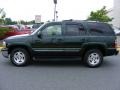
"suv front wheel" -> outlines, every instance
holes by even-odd
[[[96,49],[91,49],[93,50],[89,50],[85,53],[84,57],[84,61],[87,66],[92,67],[92,68],[97,67],[101,65],[103,61],[103,55],[100,50]]]
[[[10,59],[13,65],[14,64],[16,66],[23,66],[27,65],[30,60],[30,57],[28,53],[25,49],[19,48],[15,48],[17,49],[12,50],[10,54]]]

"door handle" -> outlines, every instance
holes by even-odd
[[[40,40],[35,40],[35,42],[40,42]]]
[[[63,39],[59,38],[55,39],[57,38],[53,38],[52,41],[54,43],[58,43],[63,41]]]
[[[58,40],[57,38],[57,42],[60,42],[64,39],[59,38]]]
[[[84,38],[80,40],[82,41],[80,42],[85,42],[86,39]]]

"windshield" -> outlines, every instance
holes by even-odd
[[[32,32],[31,35],[33,35],[38,32],[41,28],[45,26],[46,23],[42,25],[37,29]]]

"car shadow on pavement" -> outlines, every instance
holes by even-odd
[[[108,58],[105,58],[101,67],[104,68],[110,68],[119,67],[119,63],[116,63],[116,61],[114,59],[112,60]]]
[[[39,67],[39,66],[42,67],[86,67],[84,63],[80,60],[74,60],[74,59],[69,61],[67,60],[61,60],[63,59],[56,61],[49,61],[49,59],[46,61],[36,61],[32,62],[30,66]],[[104,68],[108,67],[106,68],[110,67],[111,67],[111,68],[116,66],[116,64],[110,61],[105,59],[103,62],[102,66],[100,67]]]
[[[59,60],[55,61],[50,61],[49,59],[44,61],[43,60],[41,61],[33,61],[31,65],[34,66],[43,66],[56,67],[64,67],[62,66],[66,67],[70,67],[68,66],[73,67],[79,67],[77,66],[82,67],[83,67],[83,65],[82,61],[78,60],[74,60],[74,59],[69,61],[67,60],[61,60],[57,61]]]
[[[28,67],[32,67],[30,66],[35,67],[85,67],[83,62],[81,60],[75,59],[70,60],[66,59],[50,60],[52,59],[49,60],[48,58],[47,60],[33,61],[32,61],[30,65],[26,66]],[[109,61],[109,58],[105,58],[101,67],[99,68],[103,67],[101,68],[109,68],[110,66],[110,68],[114,67],[119,66],[119,64],[112,61],[112,63],[110,59]],[[7,61],[4,57],[3,59],[5,60],[1,60],[3,61],[0,63],[5,65],[14,67],[14,65],[12,65],[12,64],[8,59]]]

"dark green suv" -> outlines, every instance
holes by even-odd
[[[84,21],[72,20],[64,20],[66,21],[58,22],[52,22],[46,23],[41,26],[31,34],[21,35],[13,36],[8,38],[3,41],[3,44],[4,48],[2,49],[2,53],[4,57],[9,57],[12,63],[17,66],[24,66],[28,64],[31,60],[39,60],[39,58],[50,58],[57,57],[61,58],[66,57],[70,58],[77,57],[81,57],[83,61],[87,66],[92,67],[97,67],[101,65],[103,60],[103,57],[106,56],[117,55],[118,53],[118,51],[116,49],[116,37],[114,32],[110,25],[105,23],[97,22]]]

